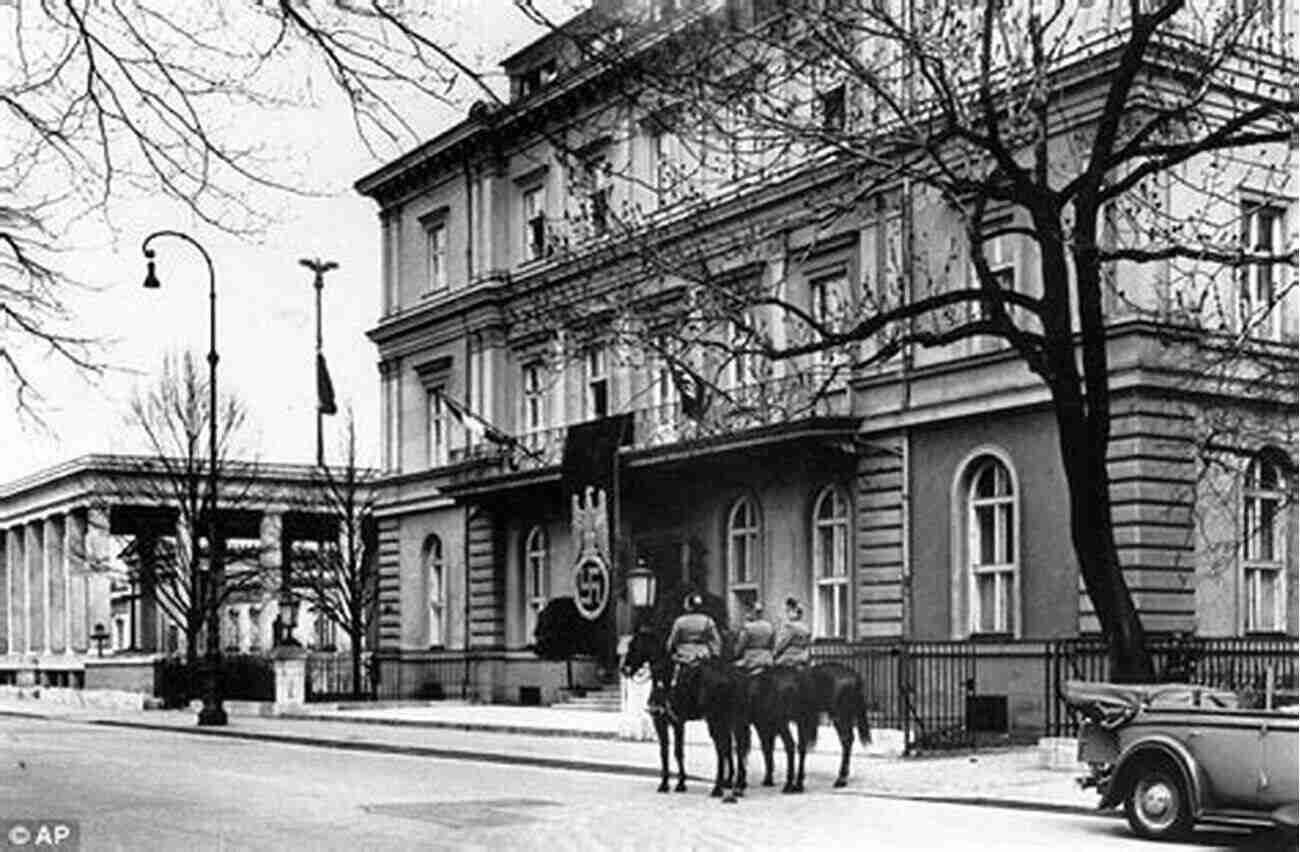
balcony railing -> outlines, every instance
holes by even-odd
[[[762,427],[796,422],[814,417],[845,416],[850,412],[849,393],[842,380],[828,381],[826,371],[817,369],[785,377],[714,392],[702,411],[687,416],[680,401],[633,410],[633,447],[640,449],[719,437]],[[451,450],[451,463],[456,466],[477,461],[496,472],[529,471],[561,464],[567,426],[524,433],[513,446],[484,440]],[[476,468],[453,477],[460,481],[472,480],[482,475],[482,468]]]

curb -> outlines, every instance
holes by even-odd
[[[352,751],[531,766],[620,775],[660,778],[660,770],[652,768],[594,761],[523,754],[516,755],[482,751],[357,741],[347,741],[327,738],[265,733],[214,728],[180,727],[122,720],[92,719],[85,722],[96,726],[161,731],[183,734],[232,739],[240,739]],[[698,781],[706,780],[689,774],[688,779]]]
[[[620,740],[617,732],[555,728],[489,723],[455,722],[431,720],[384,719],[378,718],[342,716],[329,716],[295,713],[280,713],[276,718],[300,721],[323,722],[341,722],[354,724],[451,730],[484,733],[496,733],[603,740]]]

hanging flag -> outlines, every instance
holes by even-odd
[[[679,364],[675,361],[670,361],[669,366],[673,381],[681,401],[683,414],[694,420],[700,420],[706,412],[710,402],[707,388],[701,380],[688,368]]]
[[[480,442],[484,440],[505,446],[512,446],[518,443],[515,438],[494,426],[485,419],[454,400],[445,394],[439,393],[449,412],[462,426],[474,442]]]
[[[318,353],[316,361],[316,373],[318,400],[318,410],[321,414],[330,415],[336,414],[337,410],[334,391],[323,354]]]

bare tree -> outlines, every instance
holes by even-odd
[[[98,372],[106,361],[98,334],[80,335],[68,308],[69,288],[86,284],[69,271],[70,241],[96,225],[117,237],[117,210],[132,201],[179,204],[197,221],[245,237],[261,231],[275,206],[255,191],[318,193],[291,164],[299,162],[267,116],[344,105],[362,142],[378,154],[390,155],[419,140],[420,127],[407,119],[427,114],[430,104],[454,103],[453,88],[463,72],[449,61],[448,14],[437,6],[341,0],[320,3],[227,1],[199,4],[153,0],[106,3],[15,0],[0,7],[0,104],[6,142],[0,154],[0,364],[16,391],[20,412],[39,413],[32,403],[38,394],[32,365],[49,349],[79,370]]]
[[[379,572],[377,528],[374,514],[377,472],[358,465],[355,425],[350,410],[347,418],[343,465],[317,467],[316,476],[326,511],[337,522],[338,534],[336,540],[324,542],[293,560],[291,582],[320,616],[335,624],[348,634],[352,669],[353,695],[359,698],[364,695],[363,660],[366,638],[376,614]]]
[[[1293,334],[1295,274],[1296,255],[1275,214],[1293,205],[1297,99],[1293,46],[1286,37],[1281,3],[1205,4],[1180,0],[1134,0],[1095,4],[986,1],[925,4],[871,0],[786,0],[748,3],[606,3],[576,22],[551,26],[567,43],[568,61],[598,69],[604,106],[587,104],[580,123],[540,131],[580,182],[585,139],[648,131],[670,142],[677,156],[651,176],[624,163],[587,164],[590,187],[577,187],[577,203],[548,237],[547,251],[605,252],[596,272],[562,275],[565,284],[523,300],[516,319],[556,332],[600,325],[623,347],[673,363],[692,391],[735,396],[724,373],[741,365],[758,375],[803,374],[810,405],[853,372],[910,366],[924,349],[948,350],[973,339],[1012,352],[1049,392],[1070,503],[1070,530],[1083,581],[1111,650],[1114,678],[1151,677],[1142,626],[1118,556],[1111,504],[1112,377],[1106,338],[1116,317],[1140,317],[1182,329],[1196,346],[1254,352],[1256,364],[1293,363],[1293,354],[1257,338]],[[879,233],[883,263],[813,300],[780,277],[738,276],[733,270],[801,230],[809,247],[869,220],[896,222]],[[1008,240],[1018,244],[1034,283],[1027,287],[1009,273],[1002,252]],[[797,196],[798,202],[735,216],[742,198]],[[517,110],[501,104],[482,120],[509,128]],[[1282,407],[1292,390],[1271,383],[1272,405]],[[595,197],[621,178],[621,201]]]
[[[207,472],[209,461],[208,434],[209,412],[207,384],[195,355],[189,352],[164,358],[161,374],[152,385],[137,392],[131,403],[127,420],[149,446],[149,455],[135,457],[130,496],[143,505],[163,509],[176,524],[170,535],[150,536],[152,551],[137,554],[135,580],[185,634],[187,663],[197,660],[198,641],[211,616],[231,597],[260,590],[264,581],[256,553],[250,552],[251,568],[222,570],[215,578],[207,568],[213,548],[227,548],[227,531],[223,529],[222,516],[251,501],[256,466],[248,462],[235,462],[230,456],[248,419],[245,408],[235,395],[226,394],[218,401],[218,489],[217,542],[207,541],[207,519],[212,503]],[[224,554],[219,563],[236,564]]]

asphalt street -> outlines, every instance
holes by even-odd
[[[100,727],[69,721],[0,718],[0,818],[79,820],[82,849],[503,849],[981,849],[1154,849],[1131,836],[1122,820],[1103,816],[889,799],[858,791],[815,790],[795,797],[760,787],[738,805],[724,805],[707,797],[707,786],[698,782],[685,794],[657,794],[653,779],[567,769],[338,750],[166,732]],[[1159,849],[1270,848],[1294,848],[1294,839],[1204,832],[1193,843]]]

